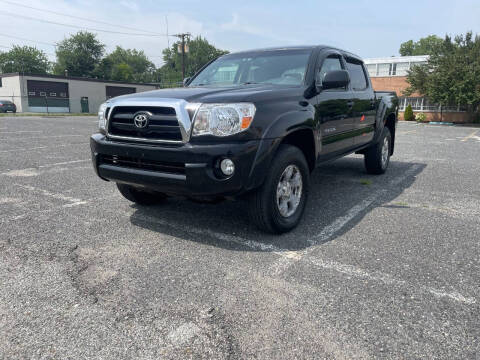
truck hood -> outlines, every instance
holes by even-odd
[[[135,99],[147,99],[151,100],[160,99],[182,99],[188,102],[198,103],[231,102],[254,102],[277,97],[283,93],[287,92],[292,95],[292,89],[298,89],[298,94],[302,94],[305,89],[303,86],[280,85],[260,84],[247,85],[230,87],[207,87],[209,86],[179,88],[163,89],[144,92],[126,95],[114,98],[112,101],[118,100]]]

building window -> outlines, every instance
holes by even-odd
[[[406,76],[408,75],[408,71],[410,68],[410,63],[406,62],[404,63],[397,63],[396,66],[396,75],[399,76]]]
[[[46,96],[46,92],[42,92],[41,90],[40,95],[40,96],[45,97]]]
[[[36,94],[36,92],[34,91],[29,91],[28,94],[30,96],[35,96]]]
[[[50,97],[56,97],[56,93],[55,92],[51,92],[50,95]]]
[[[377,65],[375,64],[366,64],[367,70],[370,76],[373,77],[377,76]]]
[[[66,93],[65,92],[61,92],[60,95],[60,97],[64,97],[65,98],[66,97]]]
[[[3,85],[2,83],[2,79],[0,76],[0,87],[4,86]]]

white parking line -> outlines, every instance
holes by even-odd
[[[409,284],[406,281],[397,279],[388,274],[380,272],[368,272],[365,270],[354,266],[331,261],[327,261],[316,258],[314,259],[308,259],[308,262],[323,269],[331,270],[354,277],[361,278],[384,283],[388,285],[395,285],[404,286]],[[428,292],[436,297],[445,298],[470,305],[476,303],[476,299],[472,297],[466,297],[457,292],[447,292],[427,286],[416,286],[415,288],[423,292]]]
[[[92,160],[90,159],[82,159],[80,160],[74,160],[70,161],[62,162],[55,163],[42,165],[38,166],[38,168],[42,168],[56,166],[71,164],[85,162],[89,162]]]
[[[8,137],[0,137],[0,140],[6,140],[13,139],[15,140],[22,139],[20,140],[36,139],[58,138],[73,137],[81,137],[86,138],[90,136],[88,135],[70,135],[66,134],[68,135],[55,135],[47,136],[29,137],[14,138]]]
[[[89,143],[74,143],[72,144],[65,144],[49,146],[42,146],[30,148],[21,148],[6,150],[1,150],[0,153],[15,152],[20,152],[32,151],[36,150],[52,148],[52,150],[57,148],[60,147],[68,147],[78,145],[86,146]]]
[[[86,162],[90,162],[90,159],[85,159],[81,160],[77,160],[62,162],[55,163],[42,165],[35,167],[20,169],[16,169],[10,170],[6,172],[0,173],[0,176],[21,177],[31,177],[40,175],[46,172],[46,171],[39,171],[39,169],[49,168],[53,168],[59,166],[74,164]],[[83,169],[86,167],[77,167],[75,168],[64,168],[59,171],[74,170],[79,169]]]
[[[397,279],[389,274],[377,271],[375,272],[370,272],[352,265],[315,258],[304,258],[308,263],[321,268],[338,272],[350,276],[367,279],[372,281],[379,282],[389,285],[406,286],[414,288],[418,291],[425,292],[440,298],[447,298],[447,299],[471,305],[476,303],[476,298],[465,296],[457,292],[448,292],[431,287],[422,285],[416,286],[403,280]],[[248,247],[253,250],[270,252],[279,256],[280,262],[275,262],[266,273],[267,276],[274,276],[280,274],[271,271],[276,266],[281,268],[283,272],[286,268],[281,266],[282,264],[290,266],[292,262],[301,260],[303,256],[311,251],[291,251],[279,248],[271,244],[266,244],[256,241],[243,238],[238,236],[221,233],[206,229],[189,228],[181,227],[186,232],[194,235],[203,236],[207,235],[216,239]],[[164,226],[175,226],[170,222],[160,218],[142,214],[141,220]],[[132,213],[126,213],[129,217]]]
[[[15,134],[20,133],[18,134],[25,133],[41,133],[44,131],[35,131],[31,130],[33,131],[14,131],[4,132],[0,132],[0,134]]]
[[[403,175],[389,182],[388,187],[374,193],[359,203],[348,210],[345,215],[338,218],[333,222],[322,229],[320,233],[307,240],[310,246],[310,247],[300,251],[295,251],[296,255],[294,257],[290,251],[288,256],[282,256],[277,262],[272,265],[271,271],[272,275],[278,276],[290,266],[315,249],[316,245],[326,242],[345,227],[349,223],[362,212],[366,210],[370,206],[381,197],[388,193],[391,190],[387,189],[397,185],[416,173],[421,166],[417,164],[412,166],[409,170],[405,171]],[[281,251],[279,254],[282,255]]]
[[[470,134],[462,139],[461,141],[464,142],[468,141],[470,138],[474,138],[475,136],[480,130],[476,130],[474,131]]]
[[[85,204],[88,202],[83,200],[58,193],[53,193],[49,191],[39,188],[31,186],[19,184],[14,184],[15,186],[34,192],[38,193],[44,196],[49,197],[67,202],[69,203],[64,205],[62,206],[64,207],[71,207]]]

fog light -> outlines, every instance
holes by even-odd
[[[228,159],[223,159],[220,164],[220,166],[221,170],[224,175],[229,176],[233,174],[235,169],[235,165],[234,165],[233,161],[227,158]]]

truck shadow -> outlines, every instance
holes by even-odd
[[[385,175],[380,176],[368,175],[363,167],[363,157],[353,155],[315,169],[312,175],[309,200],[302,221],[297,228],[289,233],[281,235],[273,235],[262,233],[249,222],[246,201],[227,201],[216,204],[202,204],[183,199],[170,198],[163,204],[153,207],[143,207],[132,205],[135,209],[131,217],[131,223],[136,226],[177,238],[235,251],[256,251],[301,250],[311,246],[333,240],[356,226],[373,209],[390,203],[414,183],[417,175],[423,171],[425,164],[391,161],[389,169]],[[327,228],[332,233],[327,236],[321,231]],[[352,214],[352,208],[358,209],[350,219],[347,214]],[[334,226],[343,222],[343,226]]]

